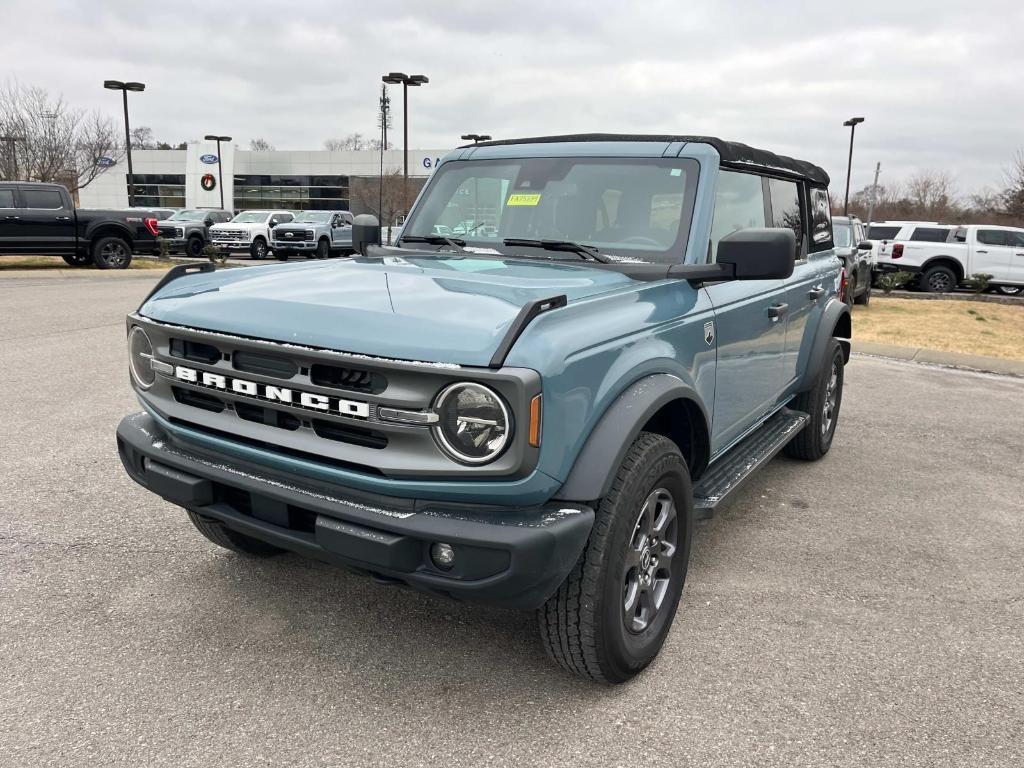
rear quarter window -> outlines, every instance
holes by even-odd
[[[897,226],[870,226],[868,232],[869,239],[876,240],[890,240],[894,238],[901,228]]]
[[[14,197],[14,191],[11,189],[0,189],[0,209],[5,208],[15,208]]]
[[[918,227],[913,230],[909,239],[912,241],[935,242],[942,243],[948,240],[952,231],[947,228],[940,228]]]
[[[825,250],[832,247],[834,237],[831,216],[831,203],[826,189],[811,187],[810,192],[811,226],[811,251]]]

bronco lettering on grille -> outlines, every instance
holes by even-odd
[[[322,412],[332,412],[345,416],[365,419],[369,418],[369,403],[351,400],[255,382],[191,368],[178,365],[174,369],[174,377],[180,381],[208,388],[229,392],[235,394]]]

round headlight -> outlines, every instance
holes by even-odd
[[[499,395],[490,389],[479,384],[466,382],[450,385],[440,392],[434,403],[434,410],[440,419],[434,427],[434,433],[443,450],[456,461],[468,464],[482,464],[492,461],[500,455],[510,442],[512,427],[508,410]]]
[[[141,327],[136,326],[131,329],[128,342],[130,371],[137,385],[143,389],[148,389],[155,382],[155,373],[151,366],[151,360],[153,356],[153,349],[150,340],[145,332]]]

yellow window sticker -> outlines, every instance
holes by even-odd
[[[508,199],[507,206],[537,206],[542,196],[540,193],[514,193]]]

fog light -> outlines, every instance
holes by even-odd
[[[449,569],[454,565],[455,555],[454,549],[448,543],[434,543],[431,547],[430,552],[433,563],[439,568],[445,570]]]

